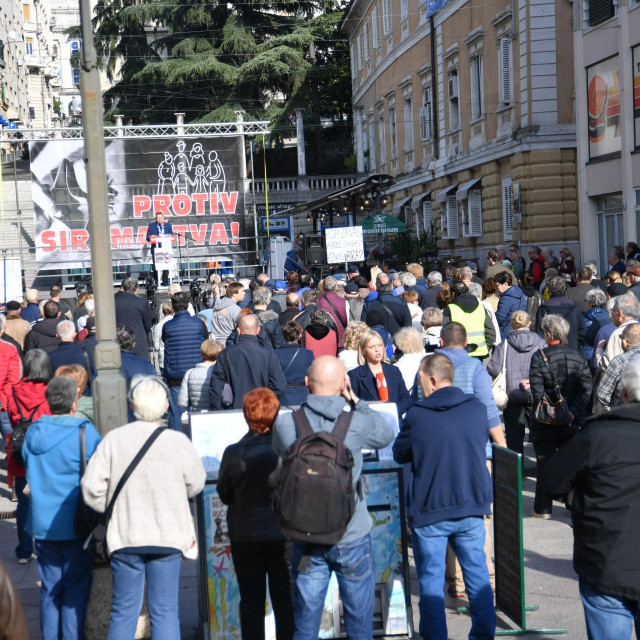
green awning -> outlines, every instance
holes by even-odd
[[[363,234],[394,233],[402,233],[407,231],[406,224],[394,216],[387,214],[372,214],[363,220],[359,224],[363,229]]]

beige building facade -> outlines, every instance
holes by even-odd
[[[607,0],[585,0],[574,3],[574,37],[575,59],[578,184],[582,253],[597,260],[602,271],[606,271],[608,255],[613,246],[639,241],[640,227],[640,2],[636,0],[621,1]]]
[[[391,174],[396,180],[388,210],[408,221],[411,233],[432,229],[437,233],[439,254],[478,259],[484,268],[489,247],[521,242],[524,252],[533,243],[557,248],[566,243],[576,252],[579,238],[576,186],[576,148],[573,88],[572,12],[567,0],[487,0],[481,3],[468,0],[450,0],[430,17],[429,4],[423,0],[353,0],[342,23],[350,41],[353,94],[355,149],[359,172]]]

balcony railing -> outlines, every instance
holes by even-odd
[[[345,175],[315,176],[314,177],[304,176],[290,177],[267,179],[266,183],[268,187],[269,194],[276,193],[290,193],[302,191],[319,192],[329,192],[349,186],[356,182],[357,178],[356,174],[351,174]],[[256,194],[264,195],[265,191],[265,181],[257,179],[255,183]]]

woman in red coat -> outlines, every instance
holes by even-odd
[[[7,407],[10,421],[13,428],[23,419],[37,420],[40,416],[51,414],[45,395],[48,382],[53,376],[50,362],[47,353],[40,349],[32,349],[25,354],[23,365],[23,377],[8,396]],[[26,477],[25,467],[13,460],[8,446],[8,472],[15,477],[15,489],[18,500],[16,518],[18,537],[18,545],[15,550],[19,564],[26,564],[31,560],[33,551],[33,541],[30,535],[24,531],[29,507],[29,496],[25,495]]]

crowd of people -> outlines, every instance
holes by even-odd
[[[243,409],[250,433],[226,451],[220,469],[218,494],[229,505],[228,520],[233,558],[240,589],[243,638],[260,638],[267,577],[280,638],[317,639],[329,574],[337,574],[348,636],[371,638],[374,585],[369,517],[359,483],[363,449],[392,445],[396,462],[405,465],[407,515],[420,587],[420,632],[424,638],[447,638],[443,590],[471,601],[472,637],[491,638],[495,630],[491,536],[491,442],[523,454],[527,437],[536,456],[537,476],[532,518],[551,519],[556,498],[564,498],[573,520],[580,589],[591,638],[608,623],[597,597],[611,597],[630,627],[637,606],[640,563],[604,539],[602,530],[630,546],[640,512],[640,487],[635,479],[640,457],[633,445],[637,418],[630,404],[640,399],[640,252],[633,242],[613,249],[603,278],[593,263],[578,265],[567,246],[558,255],[530,246],[528,264],[517,245],[490,249],[482,279],[475,262],[427,273],[419,263],[351,265],[316,282],[311,274],[292,271],[276,282],[263,273],[252,280],[210,277],[207,308],[196,313],[182,287],[173,284],[156,320],[134,277],[125,279],[115,297],[117,336],[128,393],[129,423],[101,438],[93,426],[92,382],[95,377],[95,307],[90,294],[82,294],[73,309],[54,286],[47,301],[28,289],[24,305],[10,301],[0,319],[0,356],[5,376],[0,387],[0,419],[17,506],[17,562],[30,563],[35,549],[42,583],[41,616],[43,638],[81,638],[93,563],[75,532],[73,516],[79,496],[97,512],[110,512],[108,540],[115,590],[108,638],[132,638],[146,579],[154,638],[179,638],[177,597],[180,557],[192,557],[196,544],[188,501],[203,488],[205,476],[200,459],[183,431],[188,411]],[[353,513],[337,544],[309,546],[283,536],[272,502],[273,475],[301,435],[300,418],[314,432],[331,433],[348,407],[353,415],[343,440],[352,454]],[[372,401],[395,403],[400,427],[398,435],[367,405]],[[19,457],[11,454],[14,431],[29,422]],[[279,411],[281,407],[302,406],[304,416]],[[81,430],[88,464],[82,476]],[[606,447],[605,430],[616,432],[616,442]],[[132,463],[147,469],[128,480]]]

